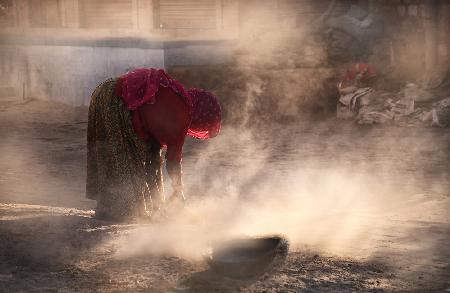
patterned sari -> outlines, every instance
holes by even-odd
[[[149,218],[155,208],[163,199],[161,145],[153,139],[146,142],[137,135],[132,127],[131,111],[127,109],[121,98],[115,94],[116,79],[109,79],[97,87],[92,95],[89,109],[87,139],[87,167],[86,198],[97,200],[96,217],[101,219],[125,222],[135,222],[145,218]]]

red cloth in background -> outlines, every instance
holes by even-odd
[[[372,77],[375,77],[377,74],[375,67],[370,64],[362,63],[357,63],[348,69],[344,78],[344,81],[353,81],[359,74],[360,76],[360,80],[363,81]]]

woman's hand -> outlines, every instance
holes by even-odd
[[[182,185],[177,185],[179,186],[173,186],[173,190],[174,189],[169,199],[170,206],[171,205],[182,205],[184,204],[186,199],[184,194]]]
[[[183,193],[182,173],[181,162],[167,160],[167,164],[166,166],[169,176],[171,180],[172,186],[173,191],[168,201],[170,205],[183,205],[185,200],[184,191]]]

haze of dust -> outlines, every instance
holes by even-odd
[[[283,158],[274,158],[273,150],[254,136],[251,131],[240,131],[236,129],[226,129],[222,135],[199,151],[200,156],[192,155],[187,160],[188,167],[184,176],[188,191],[196,190],[191,186],[200,185],[200,193],[189,198],[185,208],[160,223],[143,226],[132,231],[122,237],[118,241],[117,257],[122,258],[134,257],[142,255],[174,255],[189,259],[200,259],[215,242],[242,236],[284,235],[290,242],[292,249],[309,247],[319,250],[339,254],[367,257],[372,252],[373,244],[370,236],[377,232],[381,232],[391,225],[385,216],[393,211],[410,218],[412,214],[419,215],[409,208],[400,205],[415,198],[406,198],[386,182],[374,175],[363,165],[351,164],[347,167],[340,167],[335,162],[324,162],[325,167],[320,167],[317,162],[312,165],[293,154]],[[388,147],[379,156],[388,156]],[[293,149],[298,144],[293,140]],[[232,149],[236,155],[230,155]],[[325,153],[324,160],[328,160]]]

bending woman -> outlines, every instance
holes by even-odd
[[[89,110],[87,138],[87,174],[86,197],[98,201],[95,213],[96,218],[126,222],[133,222],[149,217],[165,203],[162,173],[163,158],[161,156],[161,147],[167,147],[166,158],[166,168],[172,183],[173,199],[184,200],[181,163],[183,146],[186,135],[200,139],[212,138],[219,133],[221,124],[221,110],[217,99],[212,93],[197,89],[185,90],[181,84],[171,78],[162,69],[145,68],[134,70],[116,79],[110,79],[99,85],[92,94]]]

